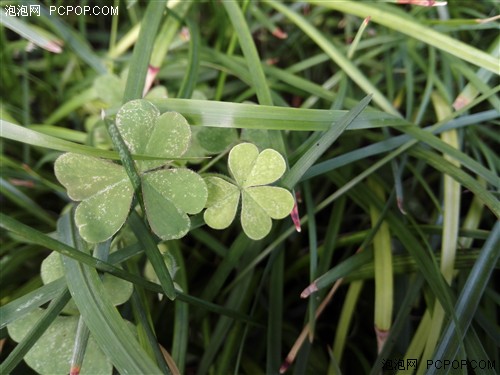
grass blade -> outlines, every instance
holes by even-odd
[[[349,1],[324,2],[316,0],[310,0],[310,2],[346,13],[356,15],[362,18],[370,16],[372,21],[405,34],[437,48],[480,67],[484,68],[496,74],[499,74],[498,65],[498,59],[472,46],[434,30],[428,26],[420,24],[400,10],[392,6],[378,3],[376,5],[368,3]]]
[[[31,330],[26,335],[23,339],[2,363],[0,366],[0,374],[6,374],[11,373],[12,371],[19,363],[31,348],[49,327],[52,322],[59,314],[70,299],[71,297],[68,289],[64,288],[53,301],[52,300],[49,306],[45,311],[43,316]]]
[[[364,110],[371,100],[371,95],[367,95],[364,99],[360,101],[358,105],[346,114],[337,124],[326,131],[319,141],[305,152],[301,157],[285,175],[282,179],[281,183],[284,188],[292,189],[300,179],[306,172],[316,161],[333,143],[343,132],[351,122],[353,122],[360,113]]]
[[[469,327],[480,300],[490,279],[492,272],[500,257],[500,222],[497,221],[484,245],[479,257],[473,266],[465,285],[458,299],[456,306],[456,313],[462,328],[462,334],[465,334],[467,328]],[[455,322],[451,321],[444,330],[435,352],[433,359],[446,358],[453,360],[458,350],[457,340],[451,340],[457,334]],[[428,374],[435,374],[437,369],[433,366]]]
[[[123,99],[123,104],[134,99],[142,98],[150,59],[153,48],[156,35],[158,29],[166,7],[166,0],[156,0],[148,3],[144,16],[141,23],[141,29],[139,33],[138,39],[135,45],[129,71]]]

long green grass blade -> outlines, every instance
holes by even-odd
[[[154,44],[155,39],[166,5],[166,0],[160,0],[149,2],[141,24],[141,29],[136,43],[134,49],[126,86],[123,99],[123,104],[134,99],[142,98],[150,59]]]
[[[82,264],[90,266],[100,271],[107,272],[117,277],[138,285],[143,287],[155,293],[165,293],[160,285],[147,281],[142,278],[125,271],[107,262],[102,261],[75,249],[18,221],[0,212],[0,227],[12,232],[24,239],[30,242],[55,251]],[[257,321],[245,315],[222,307],[217,305],[183,293],[177,292],[177,299],[187,303],[237,319],[257,324]]]
[[[60,278],[43,286],[12,301],[5,305],[0,307],[0,329],[5,328],[10,323],[18,319],[37,308],[54,299],[62,293],[66,286],[66,281],[62,278]]]
[[[342,133],[350,123],[354,121],[359,114],[366,108],[371,99],[371,95],[367,95],[364,99],[360,101],[358,105],[346,114],[336,125],[331,127],[311,148],[309,148],[285,175],[282,179],[281,185],[291,190],[295,185],[306,172],[316,161],[333,143]]]
[[[299,14],[283,4],[273,0],[266,0],[266,2],[278,11],[284,14],[308,35],[341,69],[347,75],[363,89],[365,93],[373,95],[373,101],[377,104],[386,112],[396,116],[399,114],[387,99],[367,78],[346,56],[342,53],[316,28],[312,24]]]
[[[64,288],[64,290],[60,291],[55,299],[53,299],[39,321],[31,329],[22,340],[2,363],[0,366],[0,373],[5,374],[10,373],[19,363],[31,348],[49,327],[50,325],[62,310],[69,300],[70,300],[71,296],[68,289]]]
[[[479,258],[474,265],[468,277],[463,290],[458,299],[456,307],[456,311],[458,319],[463,328],[462,334],[465,334],[467,328],[469,327],[480,300],[489,281],[492,272],[500,257],[500,224],[498,221],[492,229],[491,233],[483,247]],[[445,329],[434,354],[434,360],[441,358],[449,358],[453,360],[458,350],[457,340],[452,339],[457,333],[455,326],[455,322],[450,322]],[[435,374],[437,369],[430,369],[429,374]]]
[[[160,253],[156,243],[153,239],[149,230],[148,231],[142,218],[134,211],[133,211],[130,216],[128,221],[139,242],[144,248],[144,250],[154,269],[165,294],[169,299],[174,300],[176,296],[176,292],[174,286],[172,278],[166,266],[162,256]]]
[[[478,49],[437,31],[427,25],[420,24],[406,14],[401,10],[389,5],[381,4],[372,4],[352,1],[330,2],[323,2],[315,0],[310,0],[310,2],[343,12],[356,15],[363,18],[370,16],[371,20],[384,26],[405,34],[443,51],[447,52],[459,58],[467,61],[473,64],[499,74],[498,65],[498,60],[494,57]]]
[[[81,315],[94,338],[102,350],[120,372],[145,373],[160,373],[159,369],[144,352],[121,316],[105,294],[102,283],[96,270],[67,257],[62,258],[68,287]],[[58,223],[58,232],[63,242],[70,246],[79,246],[78,232],[71,219],[71,213],[67,212]]]
[[[219,102],[215,101],[172,99],[152,99],[151,101],[162,113],[166,111],[177,111],[187,118],[191,125],[198,125],[214,127],[277,130],[308,131],[323,131],[331,128],[332,123],[339,121],[347,112],[343,110],[323,110],[288,108],[259,105]],[[364,111],[347,129],[364,129],[374,127],[405,125],[410,124],[405,120],[386,113],[372,111]]]
[[[0,11],[0,24],[1,24],[17,33],[39,47],[54,53],[60,53],[62,50],[55,37],[51,34],[43,30],[36,28],[29,24],[23,21],[21,17],[11,16],[7,15],[6,11],[2,8]]]

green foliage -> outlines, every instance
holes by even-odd
[[[52,323],[49,328],[24,358],[28,365],[34,369],[37,373],[45,375],[60,375],[68,373],[68,364],[71,358],[76,332],[76,328],[78,320],[78,316],[58,316]],[[86,353],[81,372],[82,375],[100,374],[107,375],[112,373],[112,364],[98,347],[95,341],[91,339],[87,347]],[[42,309],[38,309],[16,321],[16,322],[8,326],[8,330],[10,337],[18,343],[26,336],[33,325],[39,320],[43,313]]]
[[[241,224],[244,231],[249,237],[255,240],[261,239],[269,233],[272,225],[271,219],[281,219],[290,214],[294,204],[293,196],[285,189],[274,186],[264,186],[274,182],[282,176],[286,168],[285,160],[276,150],[266,149],[259,153],[258,148],[250,143],[243,143],[234,147],[229,154],[228,165],[233,181],[229,182],[219,177],[211,176],[205,178],[208,190],[207,208],[204,213],[204,219],[208,226],[217,229],[226,229],[234,220],[241,196],[242,205],[241,210]]]
[[[40,15],[11,17],[6,11],[24,9],[21,1],[2,2],[0,22],[0,241],[2,374],[67,373],[82,366],[81,373],[195,374],[273,374],[286,370],[299,374],[379,374],[390,361],[418,358],[417,374],[454,372],[425,366],[428,360],[476,360],[497,365],[483,372],[495,374],[500,364],[497,290],[500,252],[499,143],[498,63],[500,55],[496,2],[450,2],[437,8],[420,2],[311,1],[307,2],[251,1],[132,1],[101,4],[120,7],[115,15],[56,14],[41,4]]]
[[[190,139],[190,129],[185,119],[177,113],[170,112],[160,115],[156,107],[143,99],[129,102],[120,108],[116,120],[116,125],[131,153],[155,157],[161,160],[140,160],[136,162],[137,169],[141,172],[144,201],[148,220],[154,233],[164,240],[181,238],[189,231],[190,225],[188,214],[195,214],[203,210],[207,197],[207,189],[201,177],[189,169],[181,168],[157,169],[163,168],[169,163],[168,158],[179,158],[188,150]],[[75,219],[81,235],[86,241],[94,243],[106,241],[121,228],[128,215],[134,192],[133,186],[124,168],[116,164],[107,161],[73,153],[67,153],[60,156],[55,163],[55,173],[58,179],[68,190],[69,196],[74,200],[83,202],[76,208]]]

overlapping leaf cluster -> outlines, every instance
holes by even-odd
[[[142,191],[147,218],[153,232],[164,240],[177,239],[186,235],[190,228],[189,214],[199,213],[206,205],[205,220],[209,226],[216,229],[226,229],[235,217],[241,195],[242,199],[241,220],[244,232],[252,239],[261,239],[270,232],[271,218],[281,219],[289,214],[293,206],[293,198],[287,190],[273,186],[263,186],[272,183],[282,176],[285,170],[285,161],[279,153],[271,149],[266,149],[260,153],[255,145],[248,143],[236,145],[229,154],[229,169],[234,181],[229,182],[219,177],[210,176],[204,179],[192,170],[174,166],[171,160],[180,158],[188,151],[191,139],[191,131],[186,119],[176,112],[168,112],[161,114],[155,106],[146,100],[134,100],[122,106],[116,117],[116,126],[127,147],[133,155],[147,156],[156,158],[135,160],[136,168],[140,175]],[[134,195],[134,188],[124,167],[113,162],[74,153],[67,153],[60,156],[55,162],[55,173],[59,181],[67,188],[69,196],[76,201],[81,201],[76,210],[75,220],[81,235],[86,241],[94,243],[105,241],[111,237],[122,227],[128,216]]]

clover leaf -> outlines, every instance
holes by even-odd
[[[148,101],[140,99],[128,102],[117,112],[116,125],[124,141],[131,153],[157,157],[160,160],[139,160],[135,162],[141,178],[144,203],[148,220],[154,233],[164,240],[182,238],[190,229],[190,220],[187,214],[196,214],[204,208],[207,197],[207,187],[202,178],[196,173],[186,168],[167,168],[170,158],[181,158],[189,147],[191,134],[187,121],[177,112],[167,112],[161,115],[158,109]],[[115,234],[123,225],[129,213],[134,192],[133,187],[125,170],[121,165],[94,157],[72,153],[67,153],[60,156],[55,163],[55,173],[57,178],[67,190],[69,197],[76,201],[81,201],[75,212],[75,222],[83,239],[93,243],[105,241]]]
[[[37,374],[46,375],[61,375],[68,374],[69,364],[72,356],[79,316],[68,316],[58,315],[39,339],[24,356],[23,359]],[[114,372],[112,363],[101,350],[91,334],[85,351],[85,355],[80,373],[82,375],[110,375]],[[23,316],[13,322],[7,326],[8,332],[10,336],[14,341],[19,343],[23,341],[33,328],[43,317],[45,312],[39,308]]]
[[[228,165],[230,173],[233,178],[231,182],[216,176],[209,176],[205,178],[208,190],[208,196],[204,218],[207,225],[215,229],[223,229],[228,227],[235,218],[241,196],[242,203],[241,212],[241,222],[244,232],[252,239],[257,240],[263,238],[271,231],[272,219],[282,219],[290,213],[294,204],[294,199],[290,192],[286,189],[274,186],[264,186],[274,182],[282,176],[286,168],[285,160],[278,152],[272,149],[266,149],[259,153],[258,147],[250,143],[243,143],[233,147],[229,154]]]

